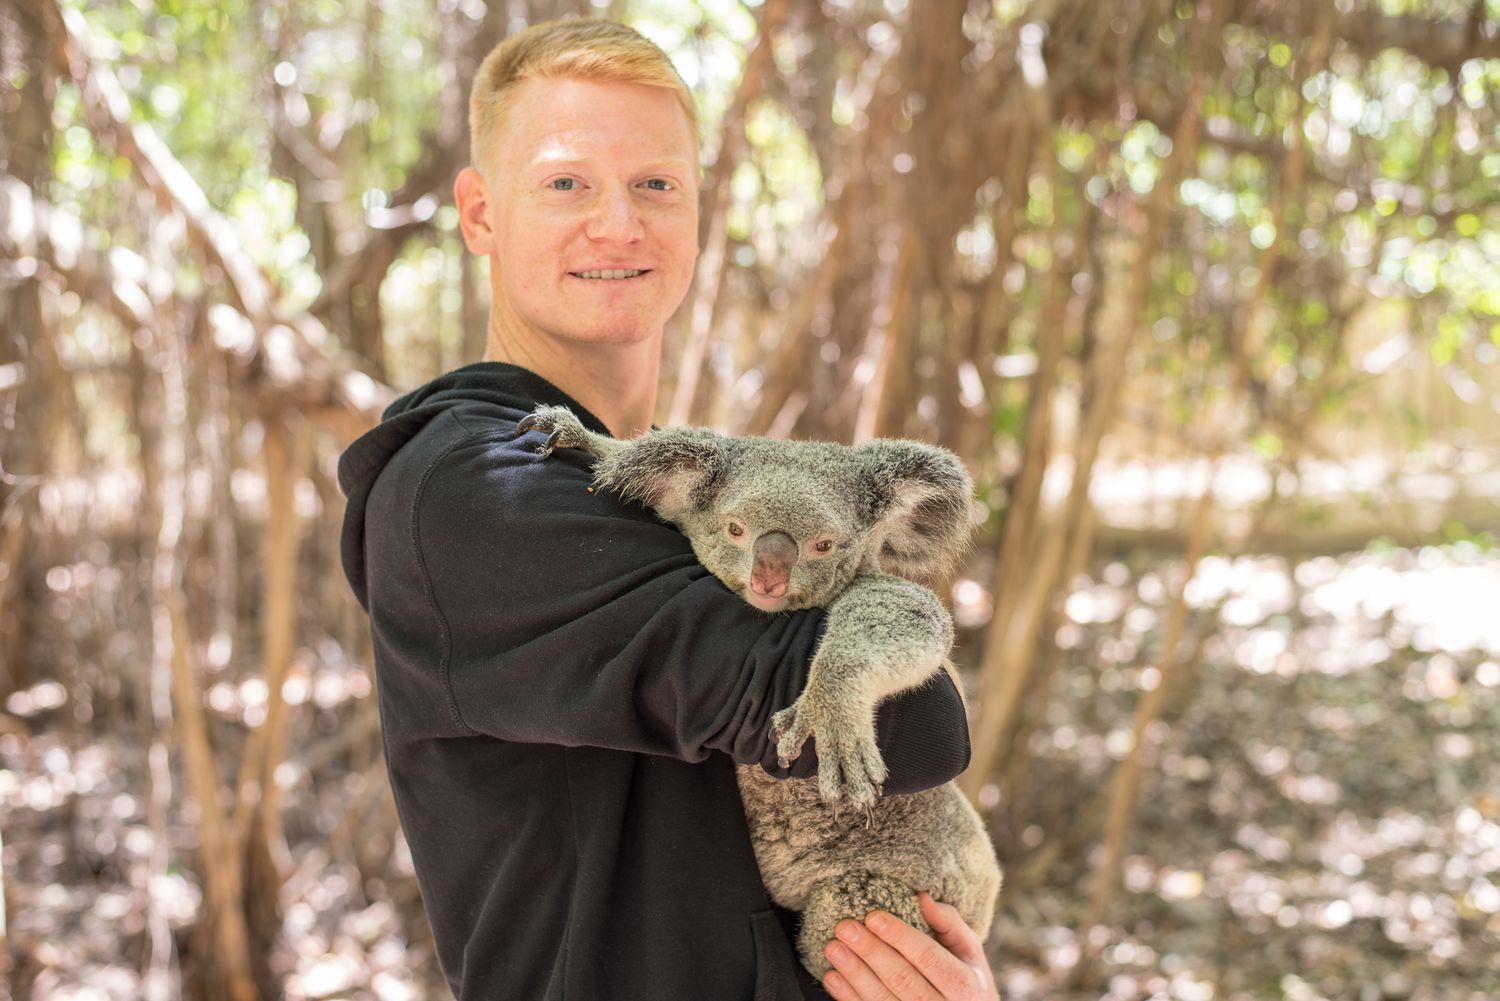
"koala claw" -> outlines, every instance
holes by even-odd
[[[587,446],[586,430],[574,414],[562,407],[541,407],[524,417],[517,423],[515,438],[532,430],[550,432],[544,444],[537,447],[536,453],[543,458],[548,458],[556,448],[583,448]]]
[[[777,744],[778,761],[784,767],[799,755],[806,740],[815,734],[819,739],[818,789],[822,799],[836,810],[842,800],[868,811],[882,794],[881,784],[887,778],[887,771],[878,747],[866,725],[852,725],[823,712],[824,701],[806,691],[792,706],[779,712],[773,717],[772,738]]]
[[[828,742],[830,748],[820,751],[819,790],[824,802],[833,803],[842,797],[868,813],[882,794],[881,785],[887,777],[887,771],[872,735],[866,733],[842,740],[835,734]]]
[[[778,712],[772,718],[771,739],[777,744],[778,762],[782,767],[786,767],[801,754],[801,750],[807,739],[813,735],[814,727],[811,721],[812,713],[805,710],[805,697],[800,697],[792,706]]]
[[[564,432],[561,428],[551,432],[544,445],[537,449],[538,454],[544,458],[549,457],[564,437]],[[565,443],[562,447],[568,447]]]
[[[825,803],[834,804],[843,799],[868,812],[879,797],[879,786],[871,780],[869,775],[856,768],[840,768],[837,764],[825,769],[820,758],[819,792]],[[839,782],[842,774],[842,786]]]

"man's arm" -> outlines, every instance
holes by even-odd
[[[442,705],[431,723],[459,734],[483,733],[509,740],[612,747],[697,761],[715,749],[779,775],[815,773],[815,754],[803,754],[788,771],[776,768],[769,733],[771,713],[790,704],[800,691],[822,627],[822,611],[766,616],[736,598],[697,563],[684,537],[643,509],[589,488],[591,474],[585,458],[561,453],[544,462],[505,434],[479,432],[462,438],[424,469],[404,471],[382,497],[373,496],[368,532],[372,622],[397,653],[398,674],[424,689],[419,698]],[[968,761],[968,743],[960,699],[945,677],[882,706],[878,726],[892,793],[930,787],[956,775]]]

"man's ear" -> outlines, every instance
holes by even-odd
[[[666,520],[675,521],[707,505],[717,491],[728,464],[728,440],[710,431],[694,428],[669,428],[651,432],[639,438],[621,443],[600,460],[593,471],[599,485],[651,507]]]
[[[969,542],[973,526],[970,517],[972,483],[962,462],[949,450],[914,441],[877,439],[858,446],[854,451],[862,465],[863,483],[861,515],[873,528],[871,553],[877,569],[927,585],[937,584],[956,569]]]
[[[495,252],[494,237],[488,216],[491,201],[487,184],[482,174],[471,165],[460,170],[454,182],[454,194],[462,235],[467,248],[473,253],[482,255]]]

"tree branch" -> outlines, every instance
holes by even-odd
[[[261,382],[261,388],[314,415],[329,411],[367,426],[395,393],[360,370],[330,340],[321,324],[308,314],[286,314],[277,303],[277,290],[242,247],[231,223],[211,206],[204,191],[148,125],[132,121],[128,98],[109,69],[90,63],[85,42],[88,30],[82,14],[53,5],[44,14],[58,65],[77,85],[84,116],[101,144],[129,160],[137,178],[163,208],[182,217],[190,243],[210,271],[222,272],[231,306],[244,318],[252,339],[252,353],[260,363],[251,366],[250,374]]]
[[[481,60],[505,34],[505,4],[491,2],[479,27],[465,34],[465,41],[444,89],[443,110],[438,128],[424,134],[422,146],[427,152],[389,199],[391,208],[367,215],[368,228],[357,250],[339,257],[336,265],[324,277],[324,287],[307,311],[326,322],[337,305],[347,300],[353,288],[388,269],[408,237],[428,226],[438,204],[450,195],[454,177],[467,159],[468,136],[464,97]],[[464,17],[464,5],[458,5],[454,17]]]

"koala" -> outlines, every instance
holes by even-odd
[[[539,429],[549,436],[537,452],[545,458],[556,448],[577,448],[597,456],[594,484],[645,504],[687,536],[701,564],[750,605],[768,613],[822,606],[828,611],[825,631],[800,698],[772,718],[772,737],[784,768],[815,735],[819,762],[817,779],[775,779],[758,766],[737,766],[737,779],[762,880],[774,901],[801,914],[798,948],[803,964],[817,978],[830,968],[822,952],[838,921],[880,908],[925,931],[917,899],[919,889],[955,906],[981,937],[988,936],[1002,877],[982,821],[954,783],[910,795],[880,796],[886,770],[875,739],[874,709],[882,699],[954,670],[946,658],[954,638],[951,619],[930,587],[953,571],[969,540],[971,482],[956,455],[912,440],[874,440],[856,447],[824,442],[725,437],[704,429],[667,427],[624,442],[591,432],[565,407],[543,406],[519,422],[516,435]]]

